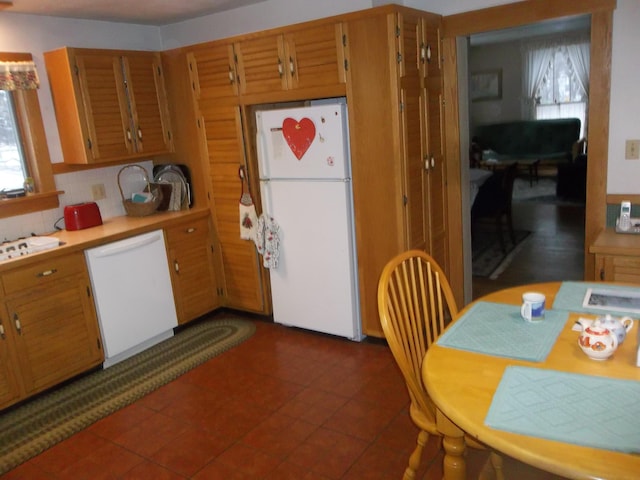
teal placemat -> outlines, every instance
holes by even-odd
[[[602,290],[636,290],[640,293],[640,288],[636,289],[632,287],[626,286],[615,285],[604,283],[572,282],[563,282],[555,298],[552,308],[555,310],[567,310],[573,312],[579,312],[597,314],[603,315],[607,313],[618,316],[623,315],[628,315],[634,318],[638,318],[638,312],[614,310],[609,311],[597,308],[583,307],[584,298],[588,289],[590,288]]]
[[[568,319],[568,312],[547,310],[543,321],[532,323],[527,322],[520,317],[520,306],[480,301],[475,304],[438,339],[437,345],[491,355],[531,361],[543,361],[550,351],[558,335]]]
[[[614,379],[532,368],[511,366],[507,368],[495,393],[484,423],[490,427],[511,432],[579,445],[631,453],[640,453],[640,381]]]

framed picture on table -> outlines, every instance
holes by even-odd
[[[472,101],[500,100],[502,96],[502,69],[495,70],[472,73],[470,80],[470,97]]]
[[[633,315],[640,316],[640,290],[607,289],[605,288],[588,288],[583,301],[583,307],[590,309],[609,311],[622,312]]]

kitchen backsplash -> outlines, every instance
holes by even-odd
[[[125,215],[122,199],[118,185],[117,177],[123,165],[55,175],[56,189],[66,192],[59,197],[60,208],[18,216],[0,219],[0,241],[10,240],[34,234],[41,235],[54,231],[56,226],[64,228],[63,214],[64,206],[89,201],[94,201],[92,197],[92,186],[98,184],[104,185],[105,193],[105,198],[97,201],[103,220],[108,218]],[[152,161],[135,162],[146,169],[151,180]],[[129,177],[125,171],[122,175],[123,191],[127,193],[126,185]]]

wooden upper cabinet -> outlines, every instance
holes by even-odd
[[[172,148],[166,97],[159,53],[63,48],[44,54],[65,162],[77,164],[106,162],[169,152]]]
[[[168,122],[169,116],[161,60],[159,54],[144,52],[140,53],[132,52],[121,57],[131,114],[131,120],[132,128],[135,139],[136,152],[148,155],[165,153],[172,150],[172,144]]]
[[[426,15],[421,18],[419,34],[419,54],[418,56],[421,70],[423,77],[442,77],[442,60],[441,21],[441,17],[437,15]]]
[[[187,53],[187,59],[191,84],[195,99],[230,97],[237,96],[239,92],[238,83],[238,78],[235,59],[234,47],[232,43],[219,43],[214,42],[196,46]]]
[[[346,82],[345,63],[345,42],[342,23],[327,23],[279,34],[271,34],[239,41],[234,46],[240,85],[240,94],[247,95],[273,92],[280,90],[287,90],[341,84]]]

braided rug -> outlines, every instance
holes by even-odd
[[[224,319],[208,319],[190,326],[168,339],[132,357],[103,370],[96,371],[52,391],[39,396],[0,415],[0,475],[10,470],[93,423],[130,404],[202,363],[239,344],[253,335],[256,327],[250,321],[226,316]]]

